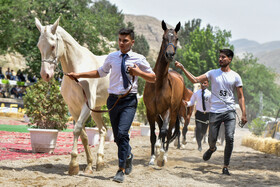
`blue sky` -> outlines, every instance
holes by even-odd
[[[242,39],[244,38],[262,43],[273,41],[280,41],[280,0],[109,0],[111,3],[116,5],[124,14],[145,15],[154,17],[160,20],[164,20],[169,24],[175,26],[180,20],[182,24],[194,18],[198,18],[202,19],[202,26],[209,24],[215,27],[216,26],[223,30],[231,31],[232,35],[231,40]]]

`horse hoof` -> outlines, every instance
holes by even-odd
[[[74,175],[78,175],[79,171],[79,166],[71,166],[70,165],[69,170],[68,172],[70,176]]]
[[[105,168],[105,164],[103,163],[98,163],[96,166],[96,171],[100,171],[104,169]]]
[[[187,144],[187,141],[185,140],[183,140],[182,144],[185,145]]]
[[[86,169],[84,171],[85,174],[93,174],[93,171],[91,167],[86,167]]]
[[[153,160],[152,162],[151,160],[148,165],[153,166],[154,164]]]
[[[161,161],[157,161],[157,165],[160,167],[163,167],[165,165],[165,161],[163,160]]]

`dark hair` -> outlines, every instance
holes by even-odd
[[[119,30],[119,35],[130,35],[131,39],[134,40],[134,33],[133,29],[127,28],[123,28]]]
[[[232,50],[228,49],[222,49],[221,48],[220,53],[224,53],[227,57],[232,58],[234,57],[234,54]]]

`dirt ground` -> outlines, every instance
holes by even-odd
[[[176,149],[172,143],[169,148],[168,163],[162,168],[155,166],[148,166],[150,155],[150,146],[149,137],[144,137],[138,136],[131,139],[131,143],[134,155],[133,170],[129,176],[125,176],[125,182],[121,184],[111,181],[117,170],[117,146],[112,142],[107,143],[105,147],[105,155],[106,167],[101,171],[95,171],[90,175],[84,174],[82,170],[86,167],[86,162],[85,153],[81,153],[78,158],[80,165],[80,173],[76,176],[69,176],[67,173],[70,160],[70,155],[54,156],[37,159],[21,160],[9,161],[11,160],[4,160],[0,161],[0,186],[82,186],[137,186],[141,187],[148,186],[197,186],[195,187],[204,186],[271,186],[280,186],[280,158],[276,156],[265,154],[243,146],[241,146],[242,137],[249,134],[248,130],[237,127],[235,138],[235,146],[231,161],[230,168],[231,176],[225,176],[221,174],[223,162],[223,146],[218,145],[218,150],[213,154],[211,159],[206,162],[202,160],[202,156],[208,147],[208,144],[203,144],[203,151],[199,152],[195,141],[193,141],[192,132],[188,133],[188,143],[185,148],[180,150]],[[97,147],[93,147],[92,151],[95,160]]]

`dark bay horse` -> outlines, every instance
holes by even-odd
[[[178,38],[177,34],[180,29],[180,22],[177,24],[175,29],[167,29],[166,25],[164,21],[162,21],[162,28],[164,31],[163,38],[160,51],[154,69],[156,76],[156,83],[146,83],[144,93],[143,99],[146,106],[147,112],[147,118],[149,122],[150,126],[151,134],[150,138],[151,144],[151,159],[149,163],[151,165],[153,165],[157,155],[157,164],[162,167],[167,161],[167,153],[170,142],[175,139],[180,132],[180,126],[179,113],[185,91],[184,81],[182,76],[178,73],[174,71],[169,71],[169,65],[173,60],[176,50]],[[156,144],[155,123],[156,121],[158,125],[160,130],[158,139]],[[175,127],[174,133],[172,135],[172,131]],[[156,148],[156,155],[155,152],[155,146]]]

